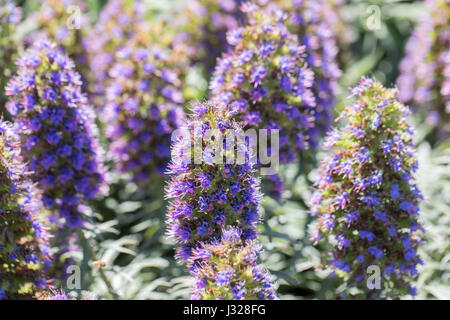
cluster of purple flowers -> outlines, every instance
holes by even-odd
[[[450,132],[450,28],[449,24],[450,14],[450,0],[426,0],[425,2],[428,8],[428,13],[424,15],[419,24],[414,31],[406,47],[405,57],[400,64],[400,75],[397,80],[397,84],[399,88],[399,99],[404,102],[412,102],[413,106],[420,110],[420,107],[425,107],[428,117],[428,122],[433,125],[439,125],[439,129],[447,138]]]
[[[168,234],[175,239],[178,245],[176,258],[186,261],[193,255],[193,251],[202,243],[209,243],[221,240],[222,228],[226,226],[233,226],[241,229],[241,237],[245,242],[256,238],[257,233],[255,229],[259,219],[258,207],[261,196],[259,189],[260,181],[255,176],[255,169],[248,157],[250,153],[246,144],[232,146],[226,143],[223,147],[216,150],[211,150],[206,137],[213,131],[219,132],[224,136],[234,134],[239,137],[243,128],[237,123],[232,120],[232,116],[225,106],[207,102],[205,103],[196,103],[193,108],[193,114],[181,128],[185,132],[184,136],[179,136],[173,144],[172,157],[168,172],[172,177],[166,188],[166,198],[173,200],[168,207],[167,217],[168,221]],[[222,162],[218,165],[214,159],[223,159],[227,154],[235,152],[238,147],[246,156],[242,164]],[[201,147],[199,151],[196,146],[195,140]]]
[[[305,47],[300,45],[295,35],[289,33],[285,24],[286,15],[280,11],[269,13],[265,12],[254,5],[247,3],[241,7],[247,13],[249,22],[248,26],[230,31],[227,36],[228,42],[234,48],[231,52],[222,56],[218,62],[210,86],[212,97],[222,103],[228,104],[233,115],[236,119],[242,122],[245,128],[251,128],[274,130],[280,130],[280,163],[288,163],[295,160],[297,152],[316,146],[318,137],[314,114],[316,106],[316,99],[313,92],[314,74],[305,61]]]
[[[114,58],[119,48],[131,38],[135,35],[135,26],[144,20],[146,11],[143,2],[140,0],[130,2],[125,0],[109,0],[101,11],[97,22],[92,31],[83,39],[84,47],[88,53],[90,73],[92,75],[89,84],[89,91],[92,95],[92,101],[97,108],[102,108],[104,103],[103,97],[105,90],[105,82],[108,78],[108,72],[114,62]]]
[[[193,290],[191,298],[195,300],[271,300],[276,299],[276,294],[269,274],[262,266],[257,263],[258,258],[261,248],[252,241],[242,242],[242,231],[238,228],[230,227],[222,230],[222,237],[220,241],[206,244],[194,250],[193,255],[189,262],[190,268],[196,280]]]
[[[85,201],[94,198],[105,186],[105,169],[103,165],[103,151],[98,142],[98,129],[95,124],[95,117],[80,88],[81,83],[79,74],[75,72],[73,62],[52,43],[46,42],[36,42],[18,61],[19,72],[11,80],[6,88],[6,95],[10,96],[7,107],[15,122],[17,132],[21,135],[22,153],[28,169],[33,172],[32,178],[43,192],[43,201],[45,206],[56,211],[64,219],[63,226],[69,228],[82,227],[84,218],[83,211]]]
[[[14,299],[33,296],[37,290],[44,288],[46,283],[42,269],[43,265],[47,264],[49,259],[48,233],[46,228],[39,219],[39,215],[41,206],[40,199],[29,180],[26,168],[22,161],[19,140],[14,131],[11,124],[0,120],[0,187],[1,191],[0,206],[0,299]]]
[[[416,251],[421,239],[422,225],[418,222],[419,210],[418,205],[422,196],[413,181],[412,175],[417,168],[412,140],[413,129],[407,122],[408,108],[396,101],[396,90],[383,88],[381,84],[369,78],[364,78],[352,91],[356,103],[345,108],[339,118],[346,119],[346,125],[340,129],[332,131],[327,138],[327,147],[333,147],[330,156],[321,164],[320,173],[312,200],[312,213],[319,216],[319,225],[312,238],[317,242],[323,237],[328,239],[334,245],[330,255],[326,257],[326,263],[339,275],[348,278],[348,287],[356,286],[368,293],[365,281],[368,266],[377,265],[384,275],[384,295],[393,297],[415,292],[409,286],[410,280],[417,275],[417,265],[422,263]]]
[[[116,53],[115,62],[109,70],[110,79],[106,91],[107,102],[103,119],[105,123],[106,136],[111,139],[110,150],[119,170],[130,173],[133,181],[147,189],[152,183],[150,177],[155,174],[162,176],[170,159],[170,139],[172,132],[179,127],[184,116],[184,111],[180,104],[184,102],[182,89],[185,75],[189,62],[184,52],[185,48],[182,44],[175,42],[176,36],[168,34],[166,25],[143,24],[136,26],[136,36],[121,47]],[[166,42],[161,41],[157,44],[155,38],[164,38]]]
[[[8,0],[0,0],[0,61],[2,61],[2,69],[0,72],[0,112],[4,113],[4,104],[6,100],[4,96],[4,88],[11,74],[15,71],[15,67],[14,63],[16,59],[17,44],[13,37],[15,33],[17,24],[19,23],[22,17],[22,10],[13,3],[15,2]]]

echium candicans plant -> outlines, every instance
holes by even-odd
[[[29,173],[24,164],[21,157],[19,138],[15,133],[11,124],[0,119],[0,246],[0,299],[10,299],[29,298],[33,297],[37,290],[43,289],[47,284],[43,272],[43,266],[49,262],[48,232],[46,228],[40,219],[41,206],[39,197],[28,178]]]
[[[30,176],[42,191],[44,205],[64,219],[63,226],[70,229],[83,226],[86,217],[84,213],[86,201],[95,198],[101,191],[105,191],[105,169],[103,165],[103,152],[98,140],[98,129],[95,124],[95,116],[80,88],[81,82],[79,74],[75,71],[73,62],[54,43],[37,41],[18,61],[18,73],[11,80],[6,88],[6,94],[10,97],[7,106],[13,118],[22,142],[22,153],[28,169],[34,173]]]
[[[251,148],[244,142],[239,143],[235,140],[243,137],[241,125],[233,120],[232,116],[225,105],[209,102],[193,104],[193,114],[186,121],[175,136],[172,148],[172,159],[168,168],[171,179],[166,188],[166,198],[172,200],[168,206],[167,218],[168,222],[168,235],[177,241],[176,257],[181,261],[187,261],[193,254],[193,250],[203,243],[209,243],[221,240],[222,228],[226,226],[232,226],[241,229],[241,237],[244,242],[255,239],[257,234],[256,227],[259,220],[260,181],[257,177]],[[227,136],[226,142],[221,141]],[[233,144],[232,136],[236,137]]]
[[[450,133],[450,26],[450,0],[426,0],[425,3],[428,10],[423,16],[408,42],[405,51],[405,56],[400,64],[400,75],[396,81],[399,88],[399,97],[402,102],[408,102],[417,110],[425,114],[428,118],[429,123],[436,126],[438,140],[447,138]]]
[[[104,104],[103,96],[105,93],[106,82],[108,79],[108,72],[114,62],[114,60],[117,50],[127,41],[135,35],[135,25],[144,21],[146,10],[142,0],[133,1],[121,0],[109,0],[102,9],[98,19],[93,29],[84,39],[84,46],[88,54],[91,79],[89,85],[89,91],[92,95],[91,100],[97,108],[102,108]]]
[[[342,128],[332,130],[327,138],[326,148],[332,148],[328,156],[322,163],[312,200],[312,214],[318,216],[318,226],[313,235],[313,239],[317,242],[322,238],[328,239],[332,249],[323,261],[346,281],[348,289],[357,287],[370,298],[387,297],[401,297],[409,293],[414,296],[415,290],[410,284],[418,274],[417,265],[423,263],[417,254],[417,248],[421,241],[422,226],[419,221],[419,203],[423,196],[413,182],[413,174],[417,168],[412,139],[413,129],[408,123],[409,109],[396,100],[397,91],[393,89],[386,89],[378,82],[369,78],[363,78],[359,84],[352,89],[352,95],[355,99],[354,104],[346,107],[338,118],[346,120]],[[381,288],[368,287],[367,280],[372,283],[367,272],[370,265],[380,269],[382,278]]]
[[[176,41],[176,33],[171,31],[168,25],[162,23],[142,24],[135,25],[136,35],[122,46],[116,53],[115,62],[109,70],[110,79],[106,91],[107,102],[104,115],[106,136],[111,139],[110,150],[118,168],[121,172],[130,174],[132,181],[138,184],[144,192],[148,193],[158,177],[162,177],[170,160],[170,139],[172,132],[180,126],[184,116],[182,104],[184,102],[183,91],[184,78],[189,64],[183,44]]]
[[[5,114],[4,106],[7,99],[4,94],[4,88],[8,80],[16,70],[15,61],[16,60],[18,44],[14,37],[17,25],[19,24],[22,17],[22,10],[13,3],[15,2],[8,0],[0,0],[0,60],[2,63],[2,67],[0,71],[0,114]]]
[[[268,272],[262,265],[258,264],[258,256],[262,247],[253,241],[243,242],[241,236],[242,231],[238,228],[234,227],[228,227],[222,231],[222,237],[220,241],[208,243],[194,250],[193,255],[189,262],[190,269],[192,274],[195,278],[195,284],[193,287],[191,298],[195,300],[271,300],[276,299],[276,294],[273,283]]]

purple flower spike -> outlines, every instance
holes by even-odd
[[[366,277],[367,268],[372,265],[378,266],[384,276],[382,283],[385,284],[379,294],[385,297],[397,297],[408,293],[407,284],[417,276],[416,266],[422,263],[416,252],[424,230],[418,222],[419,203],[422,197],[409,179],[417,167],[410,127],[405,116],[408,112],[407,108],[396,100],[396,90],[386,89],[378,82],[364,77],[353,90],[355,104],[344,109],[339,118],[346,120],[346,125],[340,128],[338,133],[332,131],[328,139],[331,155],[322,163],[312,202],[312,213],[319,216],[317,229],[314,233],[316,243],[322,239],[332,240],[332,254],[324,258],[324,264],[329,266],[340,276],[346,277],[346,273],[351,275],[347,285],[348,292],[358,287],[360,294],[365,293],[369,298],[373,292],[369,292],[365,282],[357,281]],[[379,124],[373,126],[375,118]]]
[[[80,88],[80,76],[74,71],[73,62],[66,57],[53,43],[43,41],[35,43],[33,47],[20,58],[18,62],[19,70],[17,75],[11,81],[9,86],[18,85],[20,89],[16,94],[10,93],[9,106],[14,106],[14,119],[23,144],[28,148],[27,152],[23,152],[23,156],[33,174],[32,178],[42,190],[44,198],[48,197],[54,200],[49,208],[56,210],[64,221],[64,225],[69,228],[76,228],[80,226],[85,218],[77,207],[88,199],[91,199],[105,189],[105,169],[103,165],[103,151],[99,144],[98,137],[98,129],[95,124],[95,117]],[[40,79],[39,83],[25,83],[25,76]],[[31,110],[26,104],[30,96],[34,97],[34,106]],[[68,197],[79,199],[78,203],[62,201]],[[52,82],[51,78],[57,73],[61,81],[57,83]]]
[[[209,102],[197,103],[193,106],[194,114],[180,128],[184,134],[174,141],[172,148],[172,160],[167,171],[172,178],[166,189],[166,198],[171,200],[167,213],[168,225],[168,234],[178,243],[177,258],[181,260],[188,260],[192,255],[192,251],[199,247],[199,243],[210,243],[221,239],[223,226],[234,226],[241,230],[240,237],[245,241],[254,240],[257,234],[255,228],[260,218],[258,208],[261,196],[259,189],[260,181],[255,176],[255,166],[246,156],[240,164],[233,162],[227,162],[217,163],[217,159],[222,159],[224,155],[238,150],[236,144],[233,148],[208,150],[207,140],[203,141],[204,150],[196,151],[194,141],[213,132],[223,134],[224,138],[228,134],[241,135],[242,126],[232,120],[232,116],[226,107]],[[242,153],[248,156],[245,145],[240,145]],[[195,153],[195,157],[191,159],[191,152]]]

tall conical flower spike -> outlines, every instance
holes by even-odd
[[[327,147],[332,147],[330,154],[321,165],[320,174],[312,200],[312,213],[319,217],[318,226],[313,237],[317,243],[323,237],[332,244],[332,250],[324,260],[337,274],[347,280],[348,288],[358,287],[369,297],[398,297],[415,291],[409,284],[417,275],[417,265],[422,262],[417,253],[417,248],[421,241],[422,226],[419,222],[419,202],[422,197],[413,180],[412,176],[417,167],[412,140],[413,128],[407,123],[408,109],[396,100],[396,90],[384,88],[379,82],[364,77],[352,90],[355,103],[345,108],[339,118],[345,120],[344,126],[331,132],[327,140]],[[368,268],[372,266],[378,267],[382,277],[383,290],[372,290],[366,286]]]
[[[95,117],[80,88],[80,77],[74,70],[73,62],[50,42],[38,42],[18,60],[19,67],[18,74],[11,80],[6,89],[6,93],[10,98],[7,106],[14,119],[22,142],[23,156],[29,170],[33,172],[31,177],[43,192],[43,201],[47,208],[56,210],[65,221],[64,227],[72,228],[81,227],[84,220],[83,205],[105,189],[105,169],[103,165],[103,151],[98,142],[98,129],[95,124]]]
[[[259,220],[258,206],[260,201],[261,195],[259,190],[260,182],[255,176],[255,169],[250,150],[245,143],[223,145],[221,138],[232,135],[239,138],[242,134],[242,127],[237,123],[233,121],[227,107],[212,103],[205,103],[196,103],[193,108],[193,114],[180,129],[181,135],[173,142],[172,159],[168,171],[172,178],[166,189],[166,197],[171,200],[167,214],[169,235],[174,238],[178,245],[177,256],[180,260],[188,260],[192,255],[192,250],[197,248],[201,243],[208,243],[221,239],[222,230],[223,226],[234,226],[241,230],[241,238],[245,241],[256,239],[256,225]],[[245,157],[240,157],[240,165],[235,161],[227,161],[224,157],[232,152],[237,160],[237,145]],[[219,144],[217,148],[210,149],[209,138],[217,135]]]

